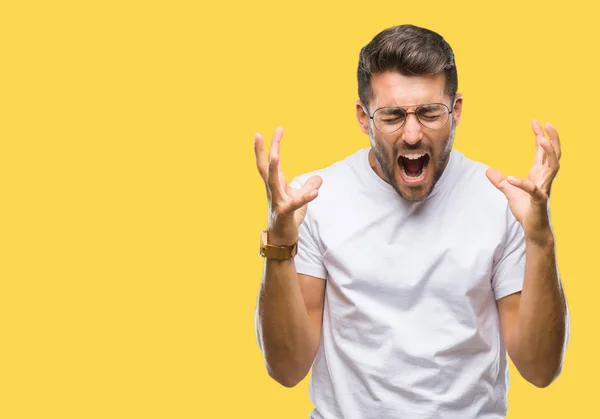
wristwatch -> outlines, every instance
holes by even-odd
[[[290,246],[280,246],[268,244],[268,234],[267,229],[261,232],[259,255],[263,257],[269,259],[282,260],[286,260],[294,257],[297,253],[297,242]]]

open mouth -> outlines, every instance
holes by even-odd
[[[430,159],[429,153],[415,153],[411,154],[406,154],[402,155],[397,159],[400,166],[403,179],[405,182],[411,184],[418,183],[424,180],[427,174],[427,170]]]

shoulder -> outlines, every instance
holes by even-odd
[[[498,206],[504,209],[508,204],[504,194],[495,187],[486,176],[486,172],[489,166],[480,161],[474,160],[468,157],[463,153],[457,150],[453,150],[452,156],[457,159],[457,175],[455,183],[463,193],[469,196],[471,201],[476,201],[482,204],[488,204],[494,206]]]
[[[289,185],[294,188],[301,188],[309,178],[316,175],[321,177],[323,181],[316,199],[308,204],[307,218],[313,219],[317,224],[320,219],[332,221],[332,217],[340,217],[340,208],[353,209],[360,205],[365,198],[364,190],[368,188],[367,182],[368,176],[364,167],[368,167],[368,149],[361,149],[347,157],[325,168],[302,174],[294,178]],[[353,211],[343,211],[349,213]]]
[[[451,192],[442,200],[450,207],[469,219],[472,225],[484,229],[490,229],[494,226],[503,231],[514,226],[515,220],[505,195],[493,185],[486,175],[489,166],[482,162],[467,157],[461,152],[453,150],[452,158],[456,158],[454,173],[451,180]]]
[[[457,215],[464,224],[465,228],[478,232],[479,236],[492,238],[498,244],[504,242],[511,231],[518,233],[520,225],[513,215],[505,195],[493,185],[486,175],[489,166],[481,162],[468,158],[461,152],[453,151],[453,158],[456,157],[454,174],[452,178],[452,190],[442,201],[450,209],[452,213]]]

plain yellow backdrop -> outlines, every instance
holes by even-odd
[[[598,293],[598,135],[598,8],[590,2],[505,1],[501,2],[276,2],[112,1],[0,1],[0,418],[306,418],[311,409],[306,380],[292,390],[283,388],[267,377],[254,335],[253,315],[263,262],[257,253],[260,231],[266,224],[266,198],[254,165],[253,134],[259,130],[269,139],[278,125],[285,128],[281,161],[287,178],[331,164],[369,143],[356,124],[354,105],[357,98],[355,74],[359,50],[380,30],[396,24],[411,23],[439,31],[454,48],[465,109],[454,146],[468,156],[513,175],[525,176],[533,160],[534,144],[530,120],[551,121],[561,134],[564,156],[553,190],[552,209],[559,263],[571,309],[573,333],[562,376],[549,388],[541,390],[525,383],[512,368],[508,418],[596,418]]]

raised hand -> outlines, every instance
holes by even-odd
[[[546,123],[545,128],[550,140],[545,139],[544,131],[538,122],[534,120],[532,126],[536,141],[536,150],[534,162],[526,179],[511,176],[507,177],[497,170],[491,168],[487,170],[486,174],[489,180],[507,197],[510,208],[516,218],[523,227],[526,238],[537,241],[541,241],[547,238],[549,229],[548,204],[552,183],[558,172],[561,155],[560,139],[556,130],[550,123]]]
[[[295,189],[289,186],[280,167],[280,144],[283,134],[283,127],[276,130],[271,143],[268,159],[265,155],[264,146],[264,140],[261,134],[257,133],[254,138],[254,145],[257,167],[260,175],[265,183],[269,205],[269,243],[277,245],[292,245],[298,240],[298,228],[306,216],[307,204],[316,198],[323,179],[318,176],[312,176],[301,189]]]

